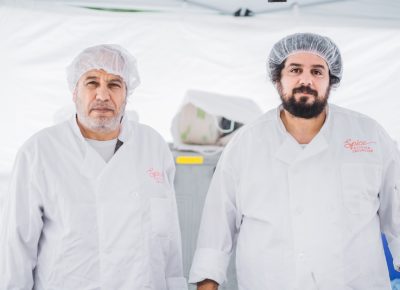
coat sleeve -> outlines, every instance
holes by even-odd
[[[187,290],[187,282],[183,275],[182,252],[181,234],[180,230],[178,214],[177,206],[176,201],[175,192],[173,189],[171,193],[172,205],[172,226],[169,253],[166,263],[166,282],[168,290]],[[168,181],[172,188],[173,188],[175,172],[175,167],[171,152],[167,147],[166,158],[166,169]]]
[[[215,172],[208,191],[202,215],[197,244],[197,248],[195,252],[189,277],[189,283],[196,283],[207,279],[215,280],[219,285],[226,281],[226,274],[236,237],[241,218],[238,208],[236,198],[236,188],[234,175],[228,165],[227,150],[226,148],[221,157]]]
[[[379,213],[382,233],[384,233],[387,239],[389,248],[393,257],[394,268],[398,271],[400,271],[400,154],[398,149],[394,142],[390,142],[385,151],[387,155],[383,172],[383,180],[380,192],[380,206]]]
[[[41,170],[33,167],[33,162],[31,156],[26,152],[20,152],[17,156],[12,175],[9,189],[5,197],[1,221],[0,246],[0,271],[1,275],[0,284],[0,289],[7,290],[26,289],[32,289],[34,284],[33,275],[37,260],[38,244],[43,224],[42,219],[42,212],[39,200],[40,184],[40,180]]]

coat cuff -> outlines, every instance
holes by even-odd
[[[230,254],[218,250],[207,248],[198,248],[195,253],[189,277],[189,283],[195,283],[200,282],[206,279],[210,279],[216,281],[220,285],[226,281],[226,276],[227,268],[229,264]]]
[[[172,277],[166,279],[167,287],[168,290],[187,290],[188,288],[187,282],[185,278],[183,277]]]
[[[394,268],[396,271],[400,272],[400,241],[398,240],[392,240],[388,245],[389,248],[393,258],[393,262]]]

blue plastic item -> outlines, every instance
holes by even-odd
[[[392,289],[400,290],[400,276],[400,272],[395,271],[393,265],[393,261],[392,256],[388,248],[387,240],[386,239],[384,235],[382,233],[382,238],[384,250],[388,267],[389,271],[390,279],[392,280],[399,279],[398,281],[393,281],[396,283],[395,284],[392,282]],[[393,288],[394,286],[393,285],[398,288]]]
[[[392,290],[400,290],[400,279],[394,279],[396,280],[392,280],[391,283]]]

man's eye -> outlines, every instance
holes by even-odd
[[[108,85],[110,86],[108,87],[115,88],[121,88],[121,85],[117,83],[112,83]]]
[[[97,82],[93,81],[89,81],[91,82],[87,82],[86,85],[89,86],[96,86],[97,84]]]
[[[319,76],[323,75],[322,74],[322,72],[318,70],[316,70],[312,71],[313,74]]]
[[[299,73],[300,71],[300,69],[298,68],[294,68],[290,69],[290,72],[295,73]]]

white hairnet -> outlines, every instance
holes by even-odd
[[[285,59],[292,54],[302,52],[309,52],[318,55],[326,61],[331,75],[334,76],[333,83],[331,77],[331,84],[337,84],[339,83],[342,76],[342,63],[340,51],[334,42],[327,37],[311,33],[297,33],[285,37],[276,43],[273,47],[270,53],[268,63],[270,76],[273,82],[277,81],[276,77],[279,78],[282,67],[280,67]],[[277,75],[278,71],[279,69],[279,76]]]
[[[102,69],[108,73],[120,76],[125,82],[127,90],[127,96],[139,85],[140,81],[135,58],[125,49],[119,45],[111,44],[103,44],[87,48],[77,55],[70,65],[67,68],[67,76],[68,86],[73,93],[80,77],[88,71],[95,69]]]

